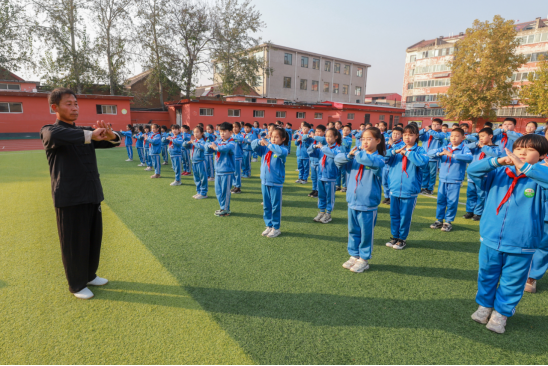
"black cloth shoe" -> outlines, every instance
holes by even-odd
[[[341,187],[340,186],[336,186],[336,191],[340,191],[341,189]]]
[[[233,191],[232,192],[232,193],[237,194],[238,194],[242,193],[240,188],[239,187],[235,187]]]
[[[315,191],[313,189],[308,195],[308,197],[313,197]]]
[[[404,249],[406,245],[406,240],[399,239],[396,244],[393,245],[393,249],[400,250]]]
[[[318,196],[318,191],[317,190],[315,191],[314,192],[312,197],[317,198]]]
[[[474,215],[472,218],[473,221],[480,221],[482,216],[480,215]]]
[[[462,216],[465,219],[472,219],[474,216],[475,215],[471,212],[467,212],[466,214]]]

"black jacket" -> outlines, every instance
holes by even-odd
[[[77,126],[56,120],[55,124],[42,127],[40,134],[46,153],[50,169],[52,196],[55,207],[64,207],[89,203],[101,203],[104,198],[98,171],[95,152],[95,148],[108,148],[118,146],[121,141],[119,135],[115,141],[93,141],[85,145],[85,135],[84,130],[92,129]]]

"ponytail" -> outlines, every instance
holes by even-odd
[[[371,133],[375,139],[379,139],[381,141],[380,142],[377,146],[377,151],[379,155],[385,156],[386,152],[386,144],[384,136],[380,129],[376,127],[371,127],[364,131],[364,135],[367,132]]]

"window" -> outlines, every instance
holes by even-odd
[[[445,78],[441,79],[433,79],[429,80],[417,81],[413,83],[413,88],[431,87],[448,86],[450,85],[450,78]]]
[[[329,92],[329,82],[324,82],[323,91],[324,92]]]
[[[385,115],[379,115],[379,121],[384,121],[385,119]]]
[[[286,118],[286,112],[284,111],[277,111],[276,114],[276,118]]]
[[[365,114],[364,119],[364,123],[369,123],[370,121],[370,114]]]
[[[304,119],[306,114],[306,112],[296,112],[296,118],[299,119]]]
[[[410,58],[410,62],[415,62],[416,60],[416,55],[411,55]]]
[[[363,68],[357,68],[357,77],[362,77],[363,75]]]
[[[314,119],[322,119],[323,117],[323,113],[315,113],[314,115]]]
[[[292,54],[288,53],[285,53],[284,58],[284,64],[288,65],[292,65]]]
[[[307,90],[307,79],[301,79],[300,82],[300,89],[303,90]]]
[[[360,96],[361,94],[361,87],[355,87],[355,94],[356,96]]]
[[[283,88],[291,88],[291,77],[284,77],[283,84]]]
[[[408,83],[407,87],[408,91],[409,89],[413,89],[413,83]]]
[[[340,73],[340,63],[335,63],[334,66],[334,72],[336,73]]]
[[[339,84],[337,83],[333,83],[333,92],[334,94],[338,94],[339,92]]]
[[[349,75],[350,73],[350,65],[344,65],[344,73],[345,75]]]
[[[264,110],[254,110],[253,113],[253,117],[258,118],[264,118]]]
[[[394,123],[395,125],[399,123],[399,121],[400,117],[398,116],[394,116]]]
[[[318,81],[312,81],[312,83],[311,90],[314,91],[318,91],[319,83]]]
[[[257,99],[255,98],[245,98],[245,102],[251,102],[256,103],[257,101]]]
[[[349,120],[353,120],[355,115],[354,113],[348,113],[347,115],[347,119]]]
[[[2,102],[0,102],[0,113],[21,113],[23,112],[22,107],[22,103]]]
[[[320,60],[318,59],[313,58],[313,63],[312,68],[318,70],[320,69]]]
[[[276,104],[277,102],[277,100],[275,99],[267,99],[267,103],[272,104]]]
[[[302,56],[301,59],[301,67],[309,68],[308,67],[308,57]]]
[[[20,85],[18,84],[8,84],[0,83],[0,90],[20,90]]]
[[[213,108],[200,108],[199,112],[200,116],[213,116]]]
[[[117,113],[117,106],[115,105],[96,105],[96,110],[97,114],[107,114],[116,115]]]
[[[325,64],[324,71],[329,72],[331,71],[331,61],[325,61]]]
[[[240,117],[240,110],[238,109],[229,109],[228,112],[228,117]]]
[[[347,95],[348,93],[348,85],[343,85],[342,93],[343,95]]]

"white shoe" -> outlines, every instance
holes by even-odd
[[[322,218],[325,213],[326,212],[319,212],[318,214],[313,220],[317,222],[320,222]]]
[[[320,222],[326,224],[332,221],[332,219],[331,214],[326,212],[319,221]]]
[[[268,234],[274,229],[271,227],[267,227],[262,233],[261,235],[264,236],[268,236]]]
[[[141,167],[145,166],[146,165],[141,163],[136,166]]]
[[[215,181],[215,178],[208,178],[208,181]]]
[[[191,197],[195,199],[197,199],[195,198],[199,195],[197,194],[196,194]]]
[[[259,160],[255,159],[252,159],[252,162],[257,162]]]
[[[168,163],[167,162],[163,162],[162,165],[168,165]]]
[[[344,267],[342,268],[350,269],[355,264],[358,259],[359,258],[355,257],[351,256],[342,266]]]
[[[152,167],[148,167],[143,170],[147,171],[152,171],[153,170]]]
[[[507,317],[499,313],[495,310],[494,310],[486,326],[486,328],[492,331],[497,333],[502,334],[505,332],[505,328],[507,319]]]
[[[350,268],[350,271],[357,273],[361,273],[368,269],[369,267],[368,261],[361,258],[360,258],[358,259],[357,259],[355,264]]]
[[[272,238],[274,238],[280,235],[281,234],[281,230],[277,229],[272,229],[268,235],[267,236],[267,237]]]
[[[300,184],[306,184],[309,182],[306,180],[302,180],[301,179]]]
[[[295,182],[295,183],[299,183],[299,184],[303,181],[301,179],[297,179]]]
[[[482,307],[484,306],[479,306],[477,310],[472,314],[471,318],[475,321],[482,324],[487,324],[493,310],[492,308]]]
[[[80,299],[89,299],[94,297],[94,295],[87,287],[82,290],[78,292],[73,294],[76,297]]]
[[[109,282],[108,279],[102,278],[97,276],[95,279],[87,283],[87,285],[96,286],[101,286],[105,285]]]
[[[175,181],[171,183],[170,182],[170,186],[179,186],[183,184],[179,181]]]
[[[204,199],[208,198],[208,196],[204,196],[200,194],[197,195],[193,198],[200,200],[200,199]]]
[[[126,162],[131,162],[134,160],[132,159],[127,159]]]
[[[297,172],[299,172],[299,169],[294,170]]]

